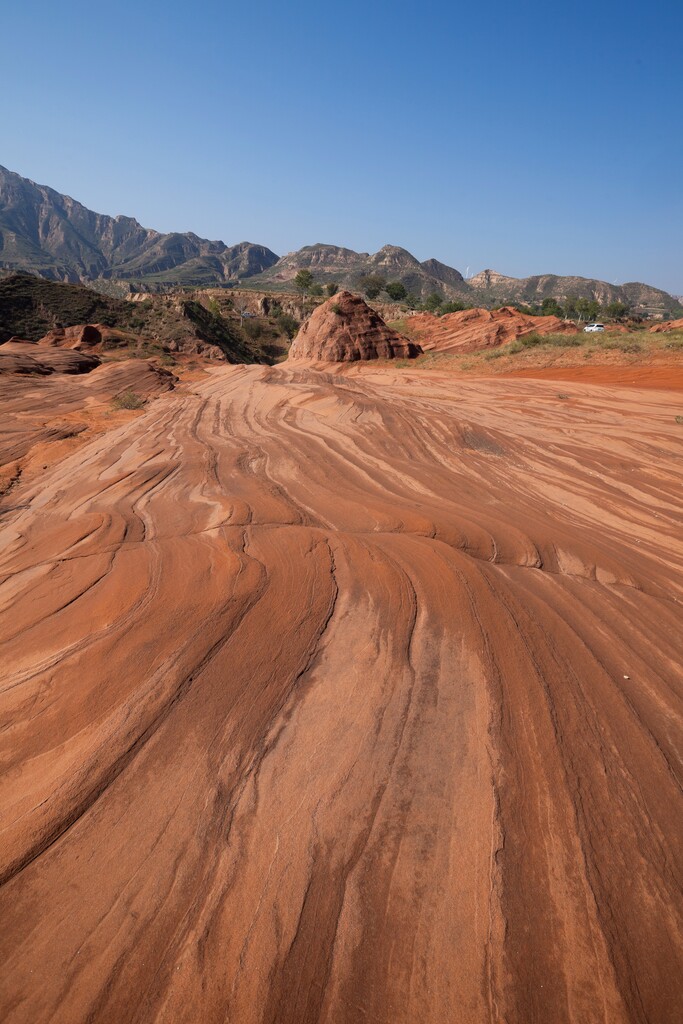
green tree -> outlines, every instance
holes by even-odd
[[[576,303],[578,315],[580,320],[595,320],[600,314],[600,305],[596,300],[583,297],[578,299]]]
[[[367,274],[369,275],[362,275],[359,279],[359,285],[368,299],[375,299],[385,287],[386,283],[385,278],[379,275]]]
[[[294,279],[294,283],[297,290],[301,292],[302,296],[308,293],[314,282],[313,274],[307,269],[303,269],[298,271]]]
[[[389,282],[385,289],[390,298],[395,301],[400,301],[405,299],[408,293],[404,285],[400,282]]]
[[[436,291],[431,293],[424,302],[422,307],[425,311],[436,312],[441,306],[443,302],[443,296]]]
[[[565,316],[570,319],[574,319],[578,316],[577,297],[573,295],[569,295],[565,297],[564,308]]]
[[[564,314],[564,310],[555,297],[547,297],[543,299],[541,306],[541,314],[545,316],[553,316],[562,317]]]
[[[339,285],[335,282],[330,282],[325,286],[325,290],[328,296],[331,297],[338,293]]]
[[[464,310],[466,307],[465,303],[459,300],[456,300],[441,304],[440,313],[442,315],[457,312]]]
[[[413,310],[416,309],[419,304],[418,298],[412,293],[408,293],[405,299],[405,302],[409,309]]]
[[[313,296],[321,296],[324,294],[322,285],[317,283],[313,283],[310,287],[309,293]]]
[[[617,320],[622,320],[627,316],[630,310],[630,306],[620,301],[615,300],[607,305],[605,308],[605,313],[607,317]]]

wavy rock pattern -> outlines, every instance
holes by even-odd
[[[195,392],[163,394],[145,414],[85,445],[20,493],[20,504],[0,516],[0,634],[3,652],[0,937],[0,1013],[6,1024],[203,1021],[263,1024],[446,1022],[672,1022],[679,1020],[682,993],[680,780],[681,592],[680,434],[674,396],[562,383],[568,401],[548,381],[455,381],[372,369],[348,375],[252,366],[216,370]]]

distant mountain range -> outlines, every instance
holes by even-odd
[[[266,290],[287,290],[300,269],[309,269],[320,284],[333,282],[354,290],[364,275],[377,275],[389,281],[399,281],[414,295],[423,299],[433,292],[471,304],[488,306],[506,303],[538,303],[549,296],[561,300],[570,295],[598,300],[602,304],[620,300],[645,315],[683,315],[679,300],[660,289],[636,282],[618,286],[594,279],[545,275],[516,279],[488,269],[467,280],[455,269],[433,259],[420,262],[404,248],[387,244],[375,254],[360,253],[339,246],[317,243],[279,258],[270,248],[245,241],[234,245],[203,239],[192,233],[162,233],[142,227],[134,218],[96,214],[73,199],[0,167],[0,271],[26,271],[57,281],[90,284],[103,290],[120,282],[123,290],[224,287],[239,284]]]
[[[144,228],[133,218],[122,216],[112,217],[95,213],[71,198],[0,167],[0,268],[29,271],[53,280],[74,283],[90,283],[99,279],[111,279],[163,285],[200,287],[222,285],[259,273],[277,262],[278,256],[266,247],[245,242],[227,247],[222,241],[209,241],[191,233],[162,233]]]

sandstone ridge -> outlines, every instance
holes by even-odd
[[[463,352],[498,346],[511,342],[534,332],[540,334],[577,333],[577,326],[572,321],[564,321],[555,316],[538,316],[526,315],[511,307],[505,307],[489,311],[483,308],[468,309],[439,317],[429,313],[419,314],[410,318],[410,336],[420,343],[425,350],[448,352],[454,351]]]

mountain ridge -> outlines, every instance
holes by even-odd
[[[76,200],[0,166],[0,267],[6,270],[22,270],[67,283],[90,283],[99,279],[114,279],[135,281],[158,280],[162,283],[197,286],[237,281],[241,275],[262,271],[277,261],[277,255],[264,246],[244,241],[230,246],[219,240],[202,239],[193,232],[162,233],[142,226],[135,218],[95,213]]]
[[[161,232],[142,226],[133,216],[97,214],[74,199],[0,166],[0,272],[30,272],[52,280],[90,285],[103,290],[122,286],[122,290],[170,290],[174,288],[232,287],[238,283],[253,288],[284,290],[292,286],[298,270],[309,269],[318,284],[334,283],[343,288],[362,290],[362,279],[370,275],[400,283],[419,300],[437,291],[446,300],[458,300],[470,305],[492,306],[510,303],[539,303],[546,297],[561,301],[569,297],[595,299],[602,305],[619,300],[645,316],[682,316],[681,302],[663,290],[636,281],[618,286],[595,279],[547,274],[516,279],[488,269],[466,280],[458,270],[433,258],[421,261],[402,246],[387,244],[372,254],[328,243],[308,245],[279,257],[266,246],[245,241],[229,246],[222,241],[201,238],[193,232]]]

